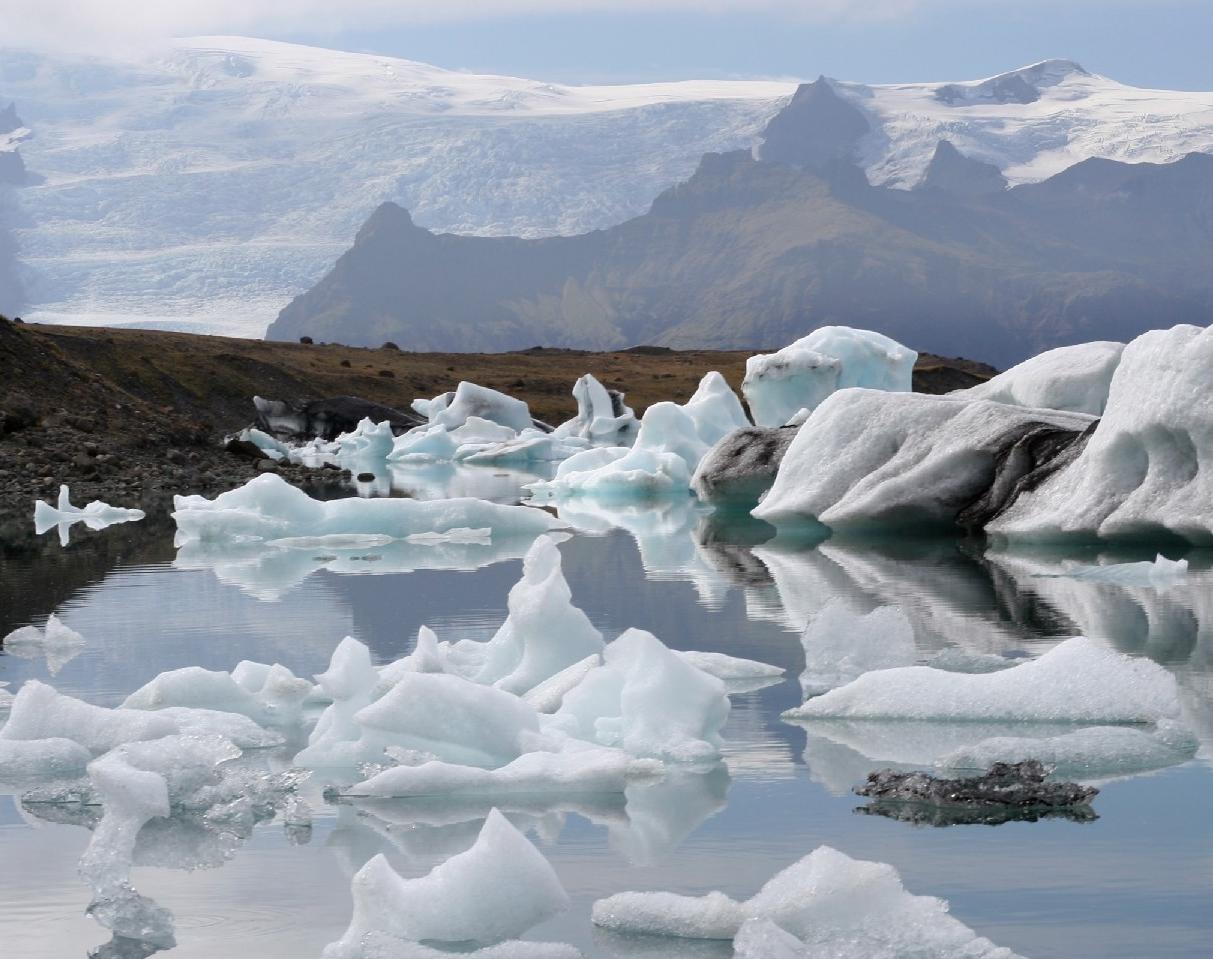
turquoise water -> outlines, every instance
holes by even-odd
[[[1068,556],[1014,554],[949,540],[803,546],[745,545],[764,534],[680,506],[617,511],[580,509],[565,514],[580,530],[560,547],[573,597],[609,639],[631,625],[649,629],[674,648],[721,651],[787,668],[785,682],[734,697],[724,767],[680,774],[628,799],[509,809],[556,868],[574,903],[567,913],[529,932],[528,938],[569,941],[594,957],[728,957],[727,944],[622,939],[592,928],[588,915],[594,899],[627,888],[750,895],[772,874],[825,842],[850,855],[893,863],[910,892],[946,897],[957,917],[990,939],[1028,957],[1193,957],[1210,955],[1213,840],[1208,798],[1213,792],[1213,578],[1211,558],[1192,554],[1193,573],[1172,589],[1118,586],[1042,576],[1068,559],[1094,560],[1092,552]],[[907,745],[903,731],[790,725],[779,714],[799,702],[800,632],[813,613],[838,594],[864,605],[902,604],[924,653],[950,646],[1014,657],[1036,656],[1063,638],[1082,631],[1174,670],[1203,748],[1196,760],[1159,772],[1103,783],[1094,823],[1054,821],[932,828],[857,813],[851,789],[873,769],[921,761],[922,737]],[[0,654],[0,683],[39,678],[91,702],[111,705],[163,670],[189,665],[228,670],[243,659],[282,663],[301,676],[321,671],[342,636],[355,635],[384,663],[408,652],[419,625],[429,624],[442,639],[488,638],[504,618],[507,592],[521,573],[518,557],[489,552],[477,569],[423,568],[473,562],[467,555],[386,554],[372,560],[270,559],[255,549],[217,554],[173,549],[170,526],[154,517],[144,523],[77,535],[63,553],[6,548],[9,607],[0,611],[0,634],[55,613],[88,640],[80,655],[61,664]],[[472,807],[325,803],[316,781],[305,787],[315,818],[309,836],[266,822],[248,840],[220,850],[153,849],[131,876],[136,887],[175,913],[178,957],[312,957],[342,933],[350,917],[349,877],[373,855],[383,852],[403,875],[416,875],[472,844],[485,810]],[[110,937],[83,913],[91,894],[75,870],[90,833],[82,826],[39,819],[0,787],[0,955],[29,959],[84,956]]]

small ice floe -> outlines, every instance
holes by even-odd
[[[82,522],[90,530],[100,530],[112,525],[145,519],[145,513],[141,510],[115,507],[100,501],[93,501],[83,508],[74,507],[70,501],[69,486],[60,485],[57,506],[53,507],[40,500],[35,503],[34,520],[36,534],[41,535],[53,528],[58,528],[61,545],[68,546],[70,539],[70,526]]]
[[[867,782],[854,790],[855,794],[874,800],[862,811],[908,821],[937,824],[997,824],[1009,821],[1034,821],[1044,818],[1065,818],[1087,821],[1097,818],[1090,808],[1091,800],[1100,792],[1095,787],[1048,779],[1049,769],[1038,760],[1030,759],[1015,763],[995,762],[981,775],[956,779],[941,778],[922,771],[901,772],[887,769],[869,774]]]
[[[396,873],[381,854],[374,857],[355,875],[351,883],[354,906],[350,926],[340,940],[324,948],[323,959],[367,959],[371,956],[399,954],[395,945],[421,942],[490,945],[512,940],[534,926],[568,909],[569,899],[554,870],[535,846],[496,809],[490,812],[473,847],[438,864],[428,875],[406,880]],[[542,944],[527,943],[520,952],[482,952],[481,956],[544,956]],[[558,950],[549,955],[563,956],[576,954]]]
[[[1120,564],[1092,565],[1074,565],[1059,574],[1039,574],[1044,575],[1056,575],[1074,579],[1108,583],[1125,586],[1139,586],[1165,588],[1174,585],[1187,575],[1189,562],[1185,559],[1170,560],[1158,553],[1155,560]]]
[[[0,651],[25,659],[45,658],[50,676],[56,676],[63,667],[82,652],[86,644],[83,636],[63,623],[53,612],[48,618],[43,628],[28,626],[15,630],[0,640]]]
[[[596,901],[591,914],[595,925],[623,933],[689,939],[734,940],[736,954],[751,959],[798,959],[805,956],[829,956],[841,959],[891,959],[898,956],[926,956],[955,959],[1018,959],[1010,950],[997,946],[948,914],[948,904],[941,899],[907,893],[892,865],[853,859],[830,847],[824,845],[770,879],[755,896],[741,903],[717,891],[697,898],[665,892],[625,892]]]
[[[1151,661],[1120,654],[1082,636],[1065,641],[1036,659],[996,672],[977,674],[956,673],[924,666],[909,666],[869,672],[784,714],[787,719],[833,718],[882,720],[1056,722],[1094,724],[1147,723],[1180,718],[1178,689],[1174,675]]]
[[[127,697],[122,705],[124,709],[154,711],[171,707],[212,710],[246,716],[260,725],[283,726],[298,723],[304,703],[313,695],[313,683],[295,676],[280,664],[271,665],[244,663],[233,673],[189,667],[163,672]]]
[[[742,390],[759,427],[781,427],[803,409],[813,410],[834,391],[850,387],[906,392],[911,391],[913,368],[917,360],[916,352],[879,333],[839,326],[826,326],[818,329],[774,353],[751,356],[747,361]]]
[[[368,499],[353,497],[325,502],[313,499],[275,474],[266,473],[251,480],[242,487],[223,493],[211,501],[201,496],[175,496],[173,518],[177,524],[179,544],[192,541],[275,540],[338,535],[367,534],[403,539],[416,533],[441,532],[457,528],[490,529],[494,537],[532,537],[559,528],[563,525],[548,513],[526,506],[503,505],[470,498],[428,501],[400,498]]]

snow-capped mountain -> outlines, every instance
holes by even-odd
[[[258,336],[289,300],[321,278],[377,205],[388,199],[408,208],[418,224],[434,230],[487,235],[572,234],[617,223],[645,211],[659,192],[690,175],[704,153],[748,147],[796,88],[790,82],[716,81],[573,87],[506,77],[468,75],[389,57],[346,53],[244,38],[195,38],[135,61],[0,50],[0,107],[15,100],[23,127],[1,138],[0,149],[19,151],[29,178],[1,207],[18,243],[28,318],[58,322],[137,323]],[[920,179],[942,138],[972,158],[997,165],[1011,183],[1038,180],[1091,155],[1133,160],[1168,160],[1192,151],[1213,151],[1213,95],[1138,90],[1087,73],[1072,63],[1052,61],[982,81],[884,86],[831,82],[838,94],[864,112],[872,129],[860,145],[862,163],[873,182],[909,187]]]

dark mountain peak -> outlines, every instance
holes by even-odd
[[[16,112],[15,102],[10,102],[6,108],[0,110],[0,135],[7,134],[19,129],[25,125]]]
[[[1090,76],[1088,72],[1076,62],[1063,59],[1050,59],[977,82],[948,84],[937,89],[935,93],[936,99],[949,105],[960,106],[971,103],[1029,104],[1039,100],[1044,89],[1054,86],[1073,76]]]
[[[840,95],[829,80],[823,76],[812,83],[801,84],[785,108],[768,123],[755,156],[761,161],[818,170],[834,167],[839,160],[853,164],[858,143],[870,130],[869,121],[860,109]]]
[[[933,189],[957,195],[974,196],[1000,192],[1007,188],[1008,182],[997,166],[963,155],[949,140],[941,140],[923,177],[914,189]]]

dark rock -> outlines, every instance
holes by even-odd
[[[177,465],[183,464],[187,461],[185,455],[176,449],[169,449],[165,454],[165,458],[167,462]]]
[[[415,414],[398,410],[375,402],[352,396],[342,396],[329,399],[302,401],[282,401],[253,397],[258,414],[256,424],[259,428],[281,440],[292,441],[307,441],[317,437],[331,442],[341,433],[353,431],[361,419],[368,418],[375,422],[388,421],[394,433],[401,433],[426,422]]]
[[[266,458],[257,461],[256,468],[259,473],[275,473],[279,472],[279,465],[275,460]]]
[[[375,474],[368,472],[362,472],[357,475],[357,481],[367,483],[375,481]]]
[[[1008,181],[997,166],[968,157],[960,153],[950,141],[941,140],[937,146],[936,151],[922,179],[915,189],[934,189],[962,196],[977,196],[1002,192],[1008,187]]]
[[[1072,782],[1055,782],[1047,779],[1048,770],[1040,761],[1029,760],[1019,763],[995,763],[984,775],[955,779],[939,778],[925,772],[901,772],[887,769],[871,773],[866,783],[855,789],[855,794],[875,800],[862,811],[908,821],[938,824],[987,823],[1044,818],[1058,813],[1082,820],[1095,819],[1090,803],[1100,790]]]
[[[705,455],[691,483],[695,492],[704,501],[734,506],[748,511],[771,486],[785,453],[798,432],[798,427],[759,428],[753,427],[735,431],[722,439]]]
[[[231,439],[226,442],[224,446],[225,451],[245,459],[258,461],[264,458],[264,453],[261,448],[249,441],[238,439]]]

